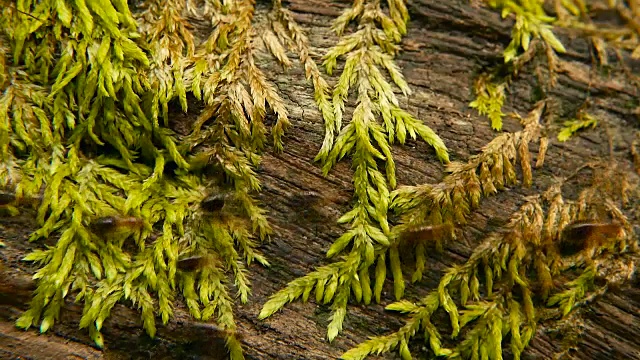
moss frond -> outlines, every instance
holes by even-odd
[[[426,258],[429,242],[437,242],[440,247],[441,242],[451,237],[445,233],[425,233],[413,230],[417,227],[425,225],[436,226],[447,224],[451,227],[455,224],[463,225],[472,210],[478,207],[482,197],[490,196],[507,187],[518,184],[515,169],[519,160],[522,171],[522,184],[529,187],[532,183],[532,167],[529,149],[529,144],[540,139],[542,126],[541,121],[545,108],[545,102],[539,102],[525,118],[521,118],[524,130],[514,133],[503,133],[481,149],[481,153],[471,157],[467,163],[453,162],[448,165],[447,170],[448,174],[440,183],[433,185],[402,186],[391,193],[391,209],[399,213],[401,223],[392,229],[393,244],[400,245],[405,243],[415,246],[416,266],[412,281],[419,281],[422,277],[426,264]],[[402,276],[394,276],[395,282],[403,282]]]
[[[564,126],[558,134],[557,137],[559,141],[563,142],[568,140],[579,131],[590,128],[593,128],[597,126],[598,120],[585,111],[579,111],[575,118],[564,122]]]
[[[256,65],[254,61],[254,43],[258,38],[252,24],[254,12],[253,2],[248,0],[237,0],[224,6],[217,2],[212,3],[207,11],[211,13],[210,21],[215,28],[201,48],[196,51],[193,63],[186,72],[186,85],[198,99],[202,99],[207,106],[196,123],[190,141],[198,145],[209,139],[215,142],[223,142],[252,153],[262,150],[266,137],[267,130],[264,123],[268,105],[277,117],[276,123],[271,130],[275,148],[279,151],[283,150],[282,136],[289,125],[288,114],[283,101],[273,85]],[[268,48],[276,54],[275,58],[287,66],[288,60],[282,53],[282,47],[274,36],[263,38]],[[224,122],[217,122],[208,133],[201,133],[201,127],[215,116],[224,118]],[[250,139],[252,146],[247,147],[240,144]],[[212,159],[216,153],[212,151],[207,151],[208,158]],[[254,153],[248,157],[257,160]]]
[[[38,228],[31,236],[31,242],[52,236],[59,238],[53,246],[30,253],[24,260],[38,262],[37,289],[29,309],[16,322],[22,329],[39,325],[42,333],[54,326],[68,294],[85,303],[81,324],[99,346],[105,345],[100,330],[115,304],[122,301],[139,308],[146,333],[153,337],[156,332],[156,315],[166,324],[173,315],[174,303],[181,292],[193,317],[202,321],[216,321],[224,331],[227,347],[233,359],[243,359],[241,346],[236,338],[233,311],[234,296],[228,293],[230,272],[241,302],[246,302],[251,292],[247,268],[254,260],[268,267],[267,259],[257,250],[256,236],[265,240],[271,232],[265,213],[253,196],[261,187],[255,172],[267,132],[264,122],[267,103],[279,118],[273,130],[277,149],[282,147],[281,138],[288,123],[287,112],[277,92],[253,62],[252,2],[206,3],[204,12],[220,24],[205,44],[198,48],[185,20],[187,3],[177,0],[163,4],[147,1],[135,15],[121,2],[79,5],[62,2],[19,3],[14,7],[6,7],[2,15],[0,83],[2,87],[0,137],[2,150],[0,181],[14,205],[36,204]],[[192,129],[182,138],[168,128],[168,103],[177,98],[185,111],[187,91],[203,97],[208,105]],[[226,193],[220,210],[203,205],[212,193]],[[216,259],[194,268],[184,268],[186,258]],[[206,122],[214,116],[217,120],[213,126]]]
[[[312,82],[314,89],[314,98],[325,124],[325,138],[320,153],[316,157],[316,161],[326,158],[328,152],[333,144],[336,131],[336,123],[330,96],[330,88],[328,84],[321,74],[315,62],[311,57],[309,43],[308,39],[299,25],[297,24],[291,11],[282,7],[280,0],[274,0],[274,8],[271,15],[273,32],[284,42],[289,44],[289,48],[292,48],[299,55],[299,59],[303,66],[306,79]]]
[[[590,184],[583,188],[577,199],[568,199],[562,196],[562,181],[552,185],[544,194],[528,198],[503,229],[488,236],[474,251],[465,263],[451,267],[442,277],[438,287],[417,303],[403,301],[389,305],[386,309],[408,313],[409,318],[403,327],[393,334],[370,339],[342,355],[341,359],[363,359],[370,354],[397,350],[403,358],[410,358],[406,344],[422,330],[433,354],[450,358],[472,359],[477,358],[502,359],[503,341],[509,341],[514,358],[518,359],[534,335],[538,322],[543,314],[546,319],[559,319],[568,314],[591,292],[600,292],[593,286],[595,278],[604,279],[608,285],[627,282],[635,267],[623,261],[620,266],[603,266],[604,264],[621,263],[620,256],[637,254],[637,242],[630,231],[631,226],[622,212],[627,184],[623,173],[610,165],[588,166],[593,172]],[[595,223],[613,221],[618,223],[621,230],[614,233],[599,233],[598,241],[591,241],[592,236],[571,239],[581,244],[580,249],[575,255],[562,255],[558,249],[568,239],[562,235],[575,223],[587,219]],[[453,347],[445,348],[441,341],[442,337],[430,321],[438,310],[446,312],[451,320]],[[484,292],[479,288],[484,283]]]
[[[276,89],[254,62],[255,49],[254,42],[259,39],[252,25],[254,6],[252,1],[236,1],[224,6],[216,1],[207,5],[197,14],[208,14],[210,22],[216,26],[214,30],[194,55],[193,61],[186,71],[185,84],[197,98],[203,100],[206,106],[192,127],[192,131],[184,140],[192,154],[189,161],[192,168],[201,169],[210,166],[220,170],[229,178],[233,180],[239,203],[250,218],[253,226],[264,240],[271,232],[263,212],[249,193],[260,190],[260,183],[254,170],[260,161],[260,153],[264,148],[267,132],[265,123],[268,107],[278,116],[276,122],[271,130],[276,150],[283,150],[282,136],[289,125],[288,114],[283,101]],[[275,36],[261,37],[274,57],[286,67],[290,64],[284,54],[282,46]]]
[[[557,38],[552,31],[553,25],[556,20],[554,17],[548,15],[544,8],[544,1],[536,0],[486,0],[487,5],[500,11],[503,18],[513,15],[516,19],[512,31],[512,39],[508,46],[504,51],[504,63],[512,62],[518,55],[520,49],[527,51],[533,39],[540,39],[557,52],[564,53],[566,50],[562,44]]]
[[[164,121],[164,126],[168,126],[169,114],[169,101],[177,96],[183,111],[187,112],[186,88],[184,84],[184,76],[185,68],[189,63],[195,52],[194,36],[190,31],[190,26],[184,16],[186,0],[176,0],[167,2],[153,1],[147,1],[142,4],[142,9],[136,16],[140,25],[139,29],[146,43],[149,44],[151,53],[149,79],[153,97],[150,101],[151,117],[156,123],[161,112]]]
[[[488,76],[478,76],[474,85],[474,90],[476,94],[476,99],[469,104],[469,106],[476,109],[480,115],[487,115],[491,121],[491,127],[495,130],[500,131],[502,128],[502,120],[505,114],[502,112],[505,96],[505,91],[507,86],[506,82],[496,84],[489,81]]]
[[[324,93],[325,85],[320,81],[315,85],[317,102],[325,117],[325,140],[316,160],[322,160],[324,174],[328,174],[335,164],[347,155],[351,155],[354,171],[355,207],[339,219],[339,223],[350,223],[350,229],[337,239],[327,252],[327,257],[335,257],[350,248],[342,260],[294,281],[271,297],[263,307],[259,317],[263,319],[273,314],[289,302],[301,298],[306,301],[311,290],[316,287],[316,302],[331,303],[332,312],[327,333],[330,342],[342,331],[349,298],[352,294],[358,302],[369,304],[373,296],[379,301],[386,274],[385,260],[388,255],[395,276],[401,275],[397,248],[389,247],[389,226],[387,218],[389,203],[389,189],[396,186],[395,167],[390,148],[395,141],[404,144],[408,136],[415,140],[419,137],[431,145],[442,162],[449,162],[446,146],[434,131],[401,108],[392,88],[393,82],[404,95],[409,95],[411,90],[393,59],[398,51],[398,44],[405,32],[408,15],[404,1],[390,0],[388,4],[388,14],[383,11],[379,1],[358,1],[335,21],[332,28],[341,38],[336,46],[330,49],[324,57],[324,66],[331,76],[339,58],[346,58],[345,66],[333,93],[333,115],[327,114],[328,108]],[[357,93],[354,112],[348,124],[342,126],[344,108],[351,89]],[[343,35],[350,21],[358,21],[358,29],[354,33]],[[369,269],[376,261],[375,284],[372,290]],[[308,73],[315,79],[315,66],[309,64]],[[379,168],[378,162],[385,162],[385,174]],[[396,288],[396,295],[400,297],[404,289]],[[391,82],[382,73],[386,70]],[[334,141],[334,132],[339,133]]]

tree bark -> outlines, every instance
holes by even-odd
[[[339,163],[327,177],[322,176],[320,166],[313,162],[324,137],[323,123],[313,99],[313,92],[300,66],[284,71],[266,56],[259,58],[259,65],[277,85],[287,104],[292,125],[285,137],[285,151],[280,154],[267,152],[259,173],[265,189],[260,196],[276,234],[261,248],[272,265],[269,269],[253,263],[249,270],[253,292],[247,305],[236,304],[236,319],[247,359],[320,359],[337,358],[345,351],[371,336],[387,334],[400,328],[404,317],[384,310],[384,306],[394,301],[392,280],[386,282],[382,303],[368,306],[349,305],[344,332],[330,345],[326,340],[329,309],[312,301],[308,303],[294,302],[263,322],[256,318],[268,296],[281,289],[290,281],[311,271],[317,266],[330,263],[325,256],[327,249],[343,230],[335,221],[348,209],[352,193],[352,173],[348,159]],[[502,63],[502,51],[510,41],[511,21],[501,19],[499,14],[463,1],[415,0],[410,3],[411,22],[398,62],[414,94],[402,101],[405,108],[437,132],[449,149],[452,160],[464,161],[496,136],[487,120],[468,107],[473,98],[473,79],[481,69]],[[104,325],[105,349],[101,351],[94,348],[87,332],[77,328],[83,307],[69,300],[54,328],[45,335],[17,330],[12,324],[27,307],[33,285],[30,276],[36,268],[18,260],[40,243],[27,243],[29,232],[34,229],[30,216],[0,217],[0,235],[7,246],[0,250],[3,267],[0,282],[0,357],[9,359],[139,359],[226,359],[223,340],[212,330],[193,323],[181,302],[177,301],[176,317],[165,327],[158,323],[157,338],[151,339],[143,332],[139,314],[123,305],[117,305]],[[608,132],[612,135],[614,158],[631,169],[630,144],[639,121],[628,104],[636,101],[636,91],[632,83],[622,75],[614,73],[606,78],[592,74],[588,43],[582,38],[572,39],[560,34],[568,51],[561,58],[569,63],[561,68],[558,85],[551,94],[559,100],[563,115],[574,111],[590,93],[595,113],[601,121],[596,129],[577,136],[567,143],[559,143],[552,132],[546,163],[541,169],[535,169],[532,188],[515,187],[483,200],[464,228],[464,241],[447,244],[444,253],[431,256],[423,281],[408,286],[405,297],[413,301],[435,287],[445,267],[464,261],[487,233],[505,222],[527,196],[544,191],[555,176],[566,176],[586,161],[609,156]],[[640,359],[640,289],[636,281],[623,291],[608,293],[591,304],[580,318],[584,330],[575,359]],[[329,29],[331,23],[349,3],[323,0],[291,0],[283,4],[295,12],[297,21],[307,30],[317,61],[338,39]],[[444,173],[431,148],[422,141],[408,141],[406,145],[393,147],[399,185],[438,183]],[[533,105],[531,92],[536,81],[532,73],[524,70],[511,87],[504,110],[526,114]],[[542,324],[526,353],[526,359],[550,359],[561,346]],[[267,3],[258,3],[256,22],[263,22],[268,8]],[[417,357],[426,358],[422,345],[414,341],[411,352]],[[517,131],[521,126],[515,121],[506,119],[504,131]],[[313,201],[303,194],[314,190],[322,199]],[[380,358],[397,359],[394,353]],[[437,324],[446,328],[447,321]],[[194,110],[188,116],[198,116]]]

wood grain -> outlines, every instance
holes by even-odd
[[[382,303],[368,306],[350,305],[343,333],[330,345],[325,338],[329,314],[327,306],[295,302],[265,321],[255,319],[268,296],[281,289],[290,281],[311,271],[317,266],[329,263],[325,256],[327,249],[343,230],[336,223],[337,218],[350,208],[352,170],[348,161],[341,161],[326,178],[313,160],[322,142],[324,132],[322,120],[313,100],[313,92],[299,66],[283,71],[267,56],[259,55],[258,64],[277,86],[287,103],[292,126],[285,137],[285,150],[282,154],[267,153],[258,172],[265,188],[260,197],[267,210],[275,232],[271,242],[261,248],[273,266],[266,268],[254,264],[249,268],[253,292],[247,305],[237,305],[237,320],[248,359],[319,359],[337,358],[346,350],[371,336],[390,333],[402,325],[402,316],[384,311],[384,306],[393,301],[391,282],[385,285]],[[410,7],[411,21],[398,62],[414,93],[410,98],[401,98],[402,105],[438,133],[449,149],[452,160],[464,161],[495,136],[486,118],[480,117],[467,106],[472,98],[473,76],[482,69],[502,62],[501,51],[509,42],[511,24],[489,10],[477,8],[467,1],[413,0]],[[0,218],[2,240],[8,246],[0,250],[0,258],[4,266],[0,300],[0,357],[10,359],[82,358],[87,359],[225,359],[223,343],[215,333],[192,322],[181,304],[167,327],[159,324],[157,337],[151,341],[143,332],[138,313],[123,305],[116,305],[103,330],[106,347],[104,351],[94,349],[87,333],[77,329],[83,307],[69,299],[60,319],[48,335],[38,335],[36,330],[22,332],[13,328],[13,322],[26,307],[32,287],[29,276],[36,269],[18,260],[37,245],[26,242],[33,227],[30,218]],[[554,177],[568,174],[585,161],[609,155],[604,123],[614,133],[614,156],[625,166],[630,166],[629,146],[639,122],[627,105],[635,99],[634,89],[621,74],[590,82],[590,59],[586,42],[560,35],[568,50],[557,87],[551,94],[560,100],[562,114],[573,112],[584,100],[588,88],[602,125],[566,143],[552,139],[544,168],[534,170],[534,185],[531,189],[514,188],[483,201],[464,229],[465,241],[447,245],[446,252],[428,259],[428,270],[420,283],[408,286],[406,298],[416,299],[436,286],[444,268],[464,260],[492,227],[505,221],[518,207],[526,196],[544,190]],[[640,359],[640,290],[635,282],[631,287],[597,300],[582,319],[585,331],[582,342],[574,355],[576,359]],[[295,12],[297,20],[309,34],[313,56],[317,61],[337,39],[328,26],[348,3],[317,0],[292,0],[283,3]],[[438,162],[432,149],[423,142],[410,141],[393,149],[399,185],[439,182],[443,175],[443,166]],[[524,71],[510,89],[505,111],[527,112],[532,105],[533,76]],[[541,326],[526,355],[525,359],[550,359],[560,346]],[[260,1],[256,18],[257,25],[265,23],[267,6]],[[304,194],[312,190],[324,198],[321,206],[312,206],[313,199]],[[426,358],[423,344],[413,343],[412,352],[417,358]],[[520,127],[516,121],[506,120],[505,131],[517,131]],[[380,358],[395,359],[395,353]],[[445,320],[437,325],[447,328]]]

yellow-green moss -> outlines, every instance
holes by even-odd
[[[449,162],[447,147],[433,130],[405,110],[393,87],[409,97],[412,92],[394,60],[409,23],[409,14],[404,0],[357,0],[336,19],[331,29],[341,38],[322,58],[329,77],[342,59],[345,65],[332,90],[309,53],[309,41],[289,10],[274,0],[267,28],[254,29],[254,0],[205,0],[193,9],[195,2],[146,0],[133,10],[122,0],[95,1],[47,0],[4,3],[0,23],[0,185],[17,196],[10,210],[37,203],[37,226],[30,241],[56,236],[55,245],[34,250],[24,260],[38,262],[37,289],[29,308],[16,323],[23,328],[39,326],[42,333],[53,327],[67,295],[85,303],[80,326],[102,347],[101,327],[117,301],[138,307],[146,333],[155,336],[157,315],[165,324],[173,314],[173,305],[181,295],[194,319],[215,319],[222,329],[232,359],[243,359],[233,316],[234,296],[227,291],[232,280],[243,303],[250,298],[249,266],[254,260],[268,267],[268,259],[257,250],[258,241],[267,239],[272,230],[254,195],[262,188],[255,171],[270,135],[276,152],[284,149],[283,136],[289,124],[288,109],[273,85],[253,60],[259,40],[283,67],[294,66],[286,51],[295,51],[314,90],[314,97],[325,124],[325,138],[316,157],[327,175],[337,162],[349,157],[354,168],[354,207],[339,219],[351,227],[328,248],[327,256],[341,259],[297,279],[270,297],[258,317],[264,320],[295,299],[308,300],[313,291],[316,302],[332,305],[327,337],[332,340],[341,332],[349,302],[380,302],[389,260],[396,300],[403,298],[405,286],[398,249],[407,230],[420,225],[463,226],[482,198],[518,183],[515,167],[519,161],[524,186],[533,184],[529,144],[541,142],[536,167],[542,167],[550,130],[541,123],[546,102],[539,102],[521,122],[523,131],[501,134],[466,162]],[[595,167],[594,185],[585,187],[578,201],[563,199],[558,183],[543,194],[528,200],[501,233],[491,234],[465,263],[451,268],[421,302],[398,301],[387,309],[411,314],[405,326],[393,334],[368,340],[343,355],[358,360],[370,354],[397,349],[403,358],[410,358],[409,341],[422,330],[434,354],[455,358],[502,358],[502,342],[508,336],[512,352],[518,357],[535,332],[536,318],[545,305],[533,302],[533,295],[542,295],[558,316],[566,315],[586,296],[595,277],[606,275],[601,265],[613,255],[635,250],[620,203],[624,203],[629,183],[612,168]],[[625,25],[622,31],[591,24],[588,6],[582,0],[554,1],[556,14],[550,17],[540,0],[486,0],[488,6],[515,20],[511,40],[503,52],[507,77],[499,77],[497,70],[476,80],[474,108],[491,118],[493,128],[500,131],[510,82],[540,53],[547,57],[545,92],[556,84],[559,54],[566,50],[552,30],[555,25],[590,36],[603,64],[607,46],[639,56],[637,29]],[[409,138],[426,140],[449,172],[441,183],[397,188],[391,145]],[[624,223],[626,234],[568,260],[555,253],[551,242],[571,219],[608,217]],[[169,103],[175,99],[186,112],[188,93],[204,103],[204,109],[184,136],[169,129]],[[430,318],[440,308],[448,314],[456,344],[447,346]],[[215,25],[203,44],[198,43],[186,20],[188,15]],[[558,136],[562,140],[596,121],[582,111]],[[413,282],[419,282],[427,269],[426,243],[418,241]],[[568,265],[578,267],[582,273],[559,288],[550,285],[551,276],[561,275]],[[199,255],[215,260],[196,270],[180,268],[180,258]],[[225,193],[223,209],[211,211],[200,206],[207,195]],[[95,221],[116,221],[114,231],[96,231]],[[352,117],[343,122],[350,93],[356,94]],[[633,14],[624,5],[615,9],[631,25]],[[270,130],[265,124],[266,113],[273,112],[278,120]],[[388,210],[399,212],[399,225],[389,225]]]
[[[80,324],[100,347],[104,344],[100,331],[113,306],[121,300],[140,309],[144,328],[152,338],[156,331],[156,315],[166,324],[173,313],[174,303],[181,292],[192,315],[199,320],[215,319],[223,331],[232,359],[243,359],[241,346],[236,337],[233,313],[234,296],[228,292],[229,272],[242,302],[249,300],[250,283],[246,267],[254,261],[269,265],[255,247],[271,233],[264,212],[253,197],[261,188],[255,170],[265,145],[267,103],[279,118],[272,132],[276,148],[282,149],[282,135],[289,121],[282,100],[252,61],[252,16],[254,9],[253,1],[208,1],[199,9],[187,8],[185,0],[164,2],[146,1],[133,15],[125,1],[22,1],[3,6],[1,44],[3,48],[0,108],[0,142],[2,146],[0,177],[2,187],[16,193],[16,206],[37,202],[37,228],[30,241],[56,236],[55,245],[33,251],[24,260],[38,262],[37,289],[28,310],[16,322],[22,329],[39,325],[41,333],[50,329],[58,318],[65,298],[71,294],[85,305]],[[209,105],[187,136],[180,136],[168,128],[168,105],[176,97],[186,112],[188,91]],[[186,21],[187,11],[219,24],[205,44],[196,44]],[[179,269],[179,259],[193,254],[214,256],[218,261],[195,271]],[[205,212],[199,205],[211,193],[229,194],[220,213]],[[98,231],[91,225],[106,218],[116,222],[113,231]],[[205,123],[213,115],[218,119],[213,127]]]

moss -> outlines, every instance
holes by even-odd
[[[564,122],[564,126],[560,132],[559,132],[557,137],[559,141],[566,141],[573,135],[577,132],[584,129],[597,126],[598,120],[592,116],[585,111],[579,111],[575,119],[568,120]]]
[[[453,266],[443,275],[437,288],[417,302],[401,301],[388,305],[387,309],[408,314],[404,326],[390,334],[372,338],[345,352],[341,359],[363,359],[369,355],[396,350],[403,359],[413,358],[408,343],[422,332],[432,355],[458,359],[502,359],[504,342],[509,342],[511,353],[518,359],[533,336],[539,321],[554,320],[559,324],[574,323],[566,330],[579,337],[578,323],[569,319],[578,315],[581,306],[607,291],[608,286],[617,286],[628,281],[635,271],[634,255],[639,250],[630,225],[622,210],[629,204],[630,189],[636,187],[628,182],[627,173],[615,163],[592,165],[579,167],[576,174],[588,167],[593,171],[592,183],[584,187],[576,200],[565,199],[561,190],[564,178],[541,194],[530,198],[505,226],[488,236],[465,263]],[[477,78],[475,88],[477,97],[470,105],[491,119],[493,128],[500,131],[503,117],[502,108],[508,86],[520,72],[532,63],[538,76],[541,99],[527,117],[520,120],[525,130],[512,134],[501,134],[465,164],[449,164],[449,174],[439,183],[400,188],[392,194],[391,208],[400,211],[401,223],[393,229],[400,233],[399,240],[409,241],[415,246],[416,268],[413,279],[418,281],[426,266],[424,251],[428,245],[442,242],[443,234],[424,228],[437,229],[438,224],[450,222],[463,227],[467,216],[477,205],[482,196],[488,196],[507,185],[517,184],[513,163],[516,153],[520,157],[524,185],[532,186],[532,168],[527,145],[540,137],[540,149],[534,168],[543,166],[555,111],[549,107],[542,122],[544,104],[553,101],[549,91],[557,81],[556,72],[562,61],[554,52],[564,52],[564,48],[551,31],[552,24],[575,30],[589,30],[590,39],[600,54],[605,50],[607,34],[622,30],[606,28],[600,31],[580,17],[588,16],[589,11],[582,1],[557,1],[555,9],[560,19],[549,17],[539,1],[507,1],[486,1],[489,6],[503,10],[503,15],[515,14],[513,39],[504,52],[505,62]],[[584,223],[585,219],[593,221],[587,226],[617,229],[598,236],[577,236],[577,255],[567,256],[559,250],[567,239],[561,231]],[[566,141],[578,130],[594,125],[597,121],[582,107],[574,120],[567,120],[557,136],[560,141]],[[452,346],[445,346],[443,332],[431,322],[443,312],[448,315],[451,325]],[[544,70],[537,63],[538,54],[545,54],[547,66]],[[565,348],[568,352],[575,342],[573,338]],[[615,9],[621,12],[628,10],[624,5]]]
[[[151,337],[155,336],[157,315],[165,325],[173,315],[174,303],[181,293],[192,316],[199,321],[217,320],[232,358],[244,358],[236,336],[233,309],[235,296],[229,292],[233,283],[241,302],[247,302],[251,291],[247,268],[254,260],[268,267],[267,259],[256,249],[260,240],[266,240],[271,232],[265,214],[254,197],[261,185],[255,173],[266,141],[265,115],[270,109],[278,116],[272,131],[275,148],[282,149],[282,136],[288,124],[287,112],[279,95],[253,62],[253,1],[207,2],[200,8],[188,8],[186,1],[146,2],[133,14],[126,2],[116,0],[107,2],[29,1],[2,7],[2,95],[0,103],[1,186],[15,195],[14,206],[36,203],[38,228],[31,236],[30,241],[57,236],[55,245],[33,251],[24,260],[38,263],[37,288],[29,309],[16,321],[19,327],[39,326],[41,332],[47,332],[58,319],[65,298],[72,294],[85,305],[79,327],[86,328],[98,346],[104,346],[100,331],[114,304],[123,302],[140,309],[143,327]],[[207,104],[195,126],[184,136],[176,134],[168,126],[169,105],[175,98],[186,112],[188,92]],[[186,19],[188,11],[219,24],[204,44],[196,44]],[[201,205],[210,194],[226,194],[220,210]],[[270,49],[281,62],[278,38],[269,38]],[[211,259],[195,262],[199,266],[187,267],[185,257]],[[213,126],[206,122],[214,116],[217,120]]]
[[[85,302],[80,324],[100,347],[104,345],[100,330],[116,302],[139,308],[144,329],[153,338],[158,317],[166,324],[173,315],[174,303],[181,297],[195,320],[218,322],[231,358],[244,358],[233,315],[235,298],[247,303],[251,290],[248,268],[254,261],[270,266],[257,247],[272,234],[265,212],[253,196],[262,188],[256,172],[269,142],[277,152],[284,150],[284,134],[289,125],[288,111],[276,87],[256,64],[257,41],[285,68],[295,65],[286,52],[295,52],[313,89],[316,104],[324,119],[325,137],[316,158],[326,176],[339,161],[350,160],[353,166],[354,202],[338,222],[350,226],[327,250],[327,257],[340,259],[300,277],[269,298],[258,318],[269,318],[290,301],[312,299],[328,310],[327,337],[332,342],[342,331],[349,303],[381,302],[382,289],[390,271],[397,302],[386,309],[408,313],[407,323],[394,334],[373,338],[346,352],[343,357],[357,359],[396,348],[403,358],[411,358],[409,343],[420,330],[434,354],[456,358],[501,358],[505,340],[517,358],[526,348],[542,315],[550,319],[567,318],[592,295],[600,277],[614,284],[624,283],[635,268],[626,264],[625,255],[636,250],[622,206],[628,202],[629,183],[616,167],[589,165],[594,171],[593,183],[583,187],[578,199],[565,199],[559,184],[528,200],[501,231],[491,234],[466,262],[448,270],[436,288],[416,304],[402,299],[406,285],[398,249],[408,243],[416,248],[412,282],[419,282],[427,269],[426,248],[452,240],[482,199],[514,185],[532,186],[534,169],[543,166],[551,130],[550,90],[556,85],[564,47],[552,30],[554,25],[589,36],[603,66],[608,48],[640,56],[633,16],[626,6],[615,7],[625,21],[624,29],[596,26],[590,19],[590,10],[582,0],[555,1],[554,15],[537,0],[486,0],[487,5],[514,19],[512,39],[503,52],[504,62],[476,79],[473,107],[490,118],[494,129],[501,130],[508,89],[520,71],[535,71],[541,98],[525,118],[514,114],[524,128],[516,133],[501,133],[466,162],[450,162],[446,145],[433,130],[403,108],[403,98],[413,93],[394,60],[410,20],[404,0],[357,0],[335,20],[332,29],[340,39],[323,57],[325,71],[331,76],[341,60],[345,65],[332,89],[310,55],[310,43],[290,11],[274,0],[266,26],[257,29],[253,20],[255,9],[253,0],[144,1],[135,10],[120,0],[96,2],[43,0],[4,4],[0,23],[0,187],[12,196],[3,210],[13,213],[30,204],[36,204],[38,229],[30,235],[31,242],[55,236],[55,244],[36,249],[23,260],[38,263],[37,288],[29,308],[16,323],[26,329],[37,325],[43,333],[54,327],[66,297]],[[397,187],[392,146],[410,139],[427,141],[448,172],[440,183]],[[586,242],[573,258],[560,253],[554,241],[562,241],[562,229],[583,220],[616,220],[621,232]],[[176,103],[187,112],[187,96],[194,96],[204,106],[195,123],[179,135],[169,127],[170,105]],[[557,136],[566,141],[577,131],[595,124],[595,118],[581,110]],[[431,321],[436,312],[447,313],[455,344],[444,345],[442,332]],[[200,43],[191,32],[187,18],[212,23],[213,31]],[[536,141],[540,144],[534,165],[528,147]],[[344,118],[348,105],[355,106],[351,119]],[[391,211],[399,218],[398,224],[390,223]],[[268,128],[268,115],[277,120]]]
[[[333,113],[323,112],[325,123],[325,139],[316,159],[322,162],[325,176],[342,158],[350,156],[354,170],[354,207],[337,221],[350,224],[350,229],[337,239],[327,252],[327,257],[333,258],[344,252],[342,259],[290,282],[287,287],[272,295],[258,317],[263,319],[272,315],[289,302],[299,299],[306,301],[313,295],[318,303],[331,304],[332,311],[327,333],[330,342],[342,331],[349,298],[368,304],[374,299],[379,302],[386,275],[386,258],[390,259],[391,270],[394,276],[396,297],[402,297],[404,289],[397,248],[391,247],[388,238],[390,231],[387,217],[390,189],[396,188],[395,165],[390,147],[395,141],[403,145],[408,137],[415,139],[419,137],[433,147],[439,160],[449,162],[447,148],[435,132],[402,108],[390,82],[383,76],[383,70],[405,96],[411,95],[411,90],[393,59],[399,50],[398,44],[406,31],[408,14],[404,0],[388,0],[386,13],[378,1],[357,1],[335,20],[331,29],[341,36],[339,42],[324,55],[324,65],[330,76],[335,69],[339,58],[346,58],[344,68],[334,89],[332,99]],[[354,112],[349,122],[343,126],[344,109],[351,89],[357,94]],[[316,98],[322,110],[326,100],[316,88]],[[357,22],[358,26],[356,32],[345,34],[351,22]],[[375,264],[375,278],[371,281],[370,270]],[[384,163],[384,173],[380,168]]]
[[[391,334],[372,338],[343,354],[341,359],[363,359],[370,354],[397,350],[402,358],[412,358],[407,343],[415,336],[422,332],[433,355],[456,359],[469,359],[476,358],[501,359],[507,341],[514,358],[518,359],[536,332],[539,322],[569,316],[587,300],[605,292],[608,286],[618,286],[631,278],[634,271],[633,258],[637,246],[631,225],[620,209],[626,204],[626,193],[629,188],[624,173],[606,164],[598,164],[590,168],[594,173],[590,185],[584,187],[577,200],[566,199],[562,194],[561,186],[566,179],[561,179],[541,195],[530,197],[520,209],[513,214],[508,224],[497,232],[490,234],[473,252],[466,262],[450,267],[444,274],[436,288],[417,302],[401,301],[388,305],[386,309],[407,314],[408,318],[400,329]],[[598,242],[591,242],[586,237],[574,238],[581,244],[574,256],[563,255],[558,248],[567,239],[560,235],[561,230],[586,219],[597,223],[615,220],[616,234],[603,234]],[[455,344],[453,348],[445,347],[443,330],[435,327],[432,321],[441,311],[448,314],[452,330],[450,335]],[[622,276],[614,276],[617,272],[606,270],[610,267],[620,269]],[[606,285],[596,285],[596,278]]]

